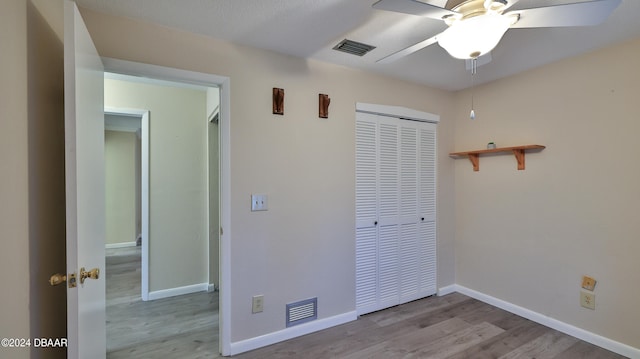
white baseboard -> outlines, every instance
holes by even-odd
[[[108,249],[121,248],[132,247],[136,247],[136,243],[134,240],[133,242],[129,242],[113,243],[109,243],[105,244],[105,248]]]
[[[148,300],[154,300],[176,296],[181,295],[194,293],[199,292],[207,291],[209,284],[207,283],[202,283],[180,287],[173,288],[155,291],[149,292],[148,296]]]
[[[456,284],[445,288],[453,287],[454,291],[458,292],[481,301],[528,319],[551,328],[595,345],[630,358],[640,358],[640,349],[610,339],[574,326],[558,320],[502,300],[471,289],[460,285]]]
[[[346,323],[357,319],[357,315],[356,311],[352,311],[346,313],[298,325],[260,336],[232,343],[230,345],[230,355],[235,355],[297,337],[328,328]]]
[[[443,287],[437,289],[437,296],[443,296],[451,293],[456,292],[456,285],[454,284]]]
[[[210,283],[207,288],[207,292],[212,292],[216,291],[217,287],[214,283]]]

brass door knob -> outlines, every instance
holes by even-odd
[[[80,270],[80,281],[82,285],[87,278],[93,279],[99,279],[99,274],[100,272],[98,268],[94,268],[87,272],[83,266]]]

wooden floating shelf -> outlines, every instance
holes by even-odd
[[[450,153],[450,156],[454,158],[462,158],[467,157],[473,165],[473,171],[479,171],[479,158],[481,154],[513,153],[516,157],[518,170],[525,170],[525,151],[528,150],[532,151],[534,150],[539,151],[545,148],[545,146],[539,145],[522,145],[524,146],[505,147],[501,148],[477,150],[461,152]]]

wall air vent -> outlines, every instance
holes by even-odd
[[[333,49],[339,51],[351,54],[353,55],[362,56],[376,48],[377,47],[373,46],[346,39],[337,44]]]
[[[286,327],[288,327],[308,322],[317,319],[317,297],[292,303],[286,304]]]

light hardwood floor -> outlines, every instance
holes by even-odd
[[[366,315],[356,321],[235,356],[240,359],[289,358],[331,358],[358,359],[431,358],[464,359],[505,358],[614,359],[623,357],[458,293],[443,296],[427,298]],[[143,303],[139,298],[139,284],[133,283],[136,274],[139,282],[139,254],[135,250],[131,253],[119,256],[112,253],[107,258],[107,304],[108,358],[218,358],[218,293],[200,293]]]
[[[357,321],[236,356],[243,359],[264,358],[342,358],[346,359],[433,358],[462,359],[505,358],[528,358],[603,359],[623,357],[536,323],[458,293],[454,293],[440,297],[431,297],[363,316]]]
[[[131,359],[174,358],[218,358],[218,292],[208,293],[204,292],[145,302],[141,301],[140,276],[140,247],[107,250],[106,265],[107,305],[106,309],[107,321],[107,359],[127,358]]]

